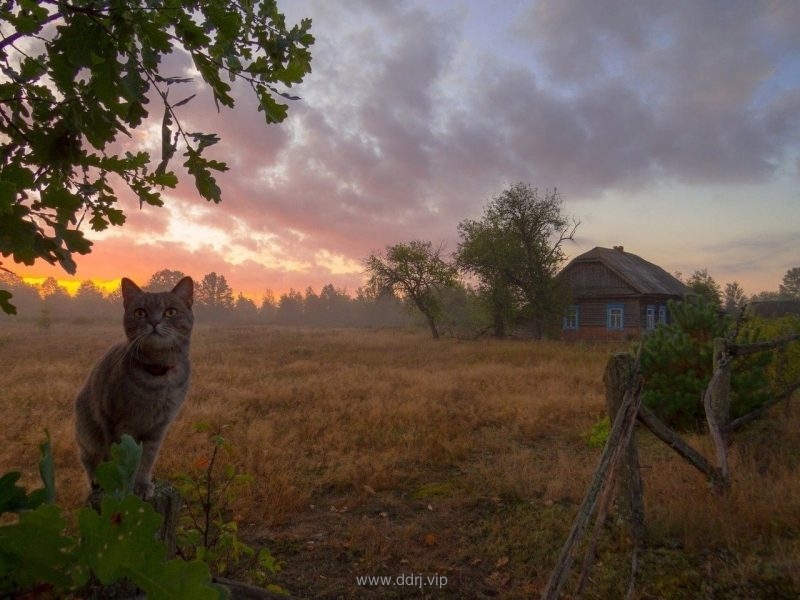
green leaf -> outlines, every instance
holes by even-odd
[[[98,466],[95,476],[98,483],[105,492],[119,498],[133,492],[135,476],[137,472],[142,453],[142,446],[136,443],[131,436],[124,434],[120,442],[111,446],[111,460]]]
[[[16,315],[17,313],[16,307],[10,303],[11,293],[5,290],[0,290],[0,309],[6,314],[12,315]]]
[[[20,66],[20,77],[25,81],[31,81],[37,79],[46,73],[46,56],[39,56],[38,58],[26,57],[22,62]]]
[[[173,188],[178,184],[178,179],[174,172],[170,171],[171,172],[160,173],[154,174],[150,179],[153,185],[159,185],[165,187]]]
[[[108,495],[103,498],[99,514],[90,508],[80,509],[78,513],[79,531],[82,537],[81,552],[85,561],[103,584],[108,584],[128,575],[132,570],[136,572],[164,561],[166,556],[166,550],[164,544],[155,538],[163,520],[150,504],[133,495],[128,495],[120,498]]]
[[[12,512],[19,513],[36,508],[46,501],[47,497],[46,491],[42,489],[35,490],[28,494],[25,488],[15,485],[20,477],[20,472],[10,472],[0,477],[0,515],[4,512]]]
[[[109,208],[106,213],[111,224],[118,226],[123,225],[126,220],[126,218],[122,210],[117,209]]]
[[[54,184],[43,190],[41,194],[42,204],[47,207],[69,211],[73,213],[79,209],[83,203],[83,198],[56,184]]]
[[[134,496],[130,495],[120,499],[108,495],[102,500],[100,515],[88,508],[81,509],[78,515],[79,529],[83,539],[81,554],[103,584],[108,584],[124,577],[128,578],[143,590],[149,599],[171,599],[182,598],[215,599],[223,597],[221,590],[212,586],[210,573],[206,565],[197,561],[188,562],[178,559],[165,562],[166,546],[155,537],[161,526],[162,518],[150,504]]]
[[[70,252],[76,252],[80,254],[89,254],[92,243],[90,240],[86,239],[82,231],[56,227],[57,240],[59,237],[64,243]]]
[[[14,183],[17,187],[17,189],[27,189],[32,187],[34,183],[34,175],[30,170],[19,165],[19,164],[12,163],[3,168],[0,178],[5,181]]]
[[[259,95],[259,104],[258,111],[265,111],[266,121],[269,123],[280,123],[287,117],[288,105],[278,103],[270,93],[268,90],[264,90]]]
[[[194,151],[190,151],[186,153],[188,157],[184,164],[190,174],[194,176],[197,190],[203,197],[218,204],[221,200],[221,191],[214,178],[210,172],[207,160]]]
[[[13,206],[17,197],[17,185],[10,181],[0,180],[0,214],[9,214],[13,212]]]
[[[9,472],[0,477],[0,514],[7,512],[18,512],[22,509],[27,507],[28,500],[25,488],[15,485],[21,476],[20,472]]]
[[[66,520],[62,517],[60,508],[54,505],[43,505],[32,511],[21,514],[17,523],[0,527],[0,585],[11,583],[12,588],[25,589],[37,583],[47,582],[61,589],[68,587],[73,583],[73,571],[74,555],[72,551],[76,541],[62,533],[66,526]]]

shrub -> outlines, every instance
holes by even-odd
[[[150,599],[213,599],[226,597],[225,591],[212,585],[208,566],[199,561],[187,562],[180,559],[166,560],[166,545],[156,538],[162,519],[150,504],[131,494],[141,449],[129,436],[124,436],[121,443],[112,447],[112,460],[98,468],[97,479],[104,493],[99,513],[88,507],[77,510],[77,531],[74,536],[67,533],[67,520],[53,501],[55,497],[53,460],[49,439],[41,446],[40,472],[45,486],[30,493],[16,484],[21,474],[13,472],[0,477],[0,514],[9,513],[16,517],[0,527],[0,595],[15,597],[57,597],[77,593],[89,583],[92,574],[104,586],[126,578],[141,588]]]
[[[194,428],[196,432],[207,435],[211,446],[209,454],[199,456],[188,473],[181,473],[175,476],[184,501],[181,522],[177,537],[179,555],[187,559],[199,559],[207,563],[216,575],[229,577],[239,570],[243,571],[259,585],[266,585],[269,591],[281,594],[286,592],[279,585],[269,582],[270,577],[280,571],[280,566],[267,548],[261,548],[258,552],[239,538],[238,524],[233,515],[232,505],[237,496],[247,493],[252,483],[252,476],[237,469],[232,462],[224,460],[232,454],[231,443],[222,433],[230,425],[223,425],[218,429],[207,423],[197,423]]]
[[[735,336],[736,343],[749,343],[760,338],[758,330],[750,328],[739,331],[733,329],[733,322],[727,317],[720,314],[715,305],[701,298],[678,302],[670,301],[668,305],[672,319],[670,325],[662,325],[645,338],[642,359],[642,371],[645,382],[642,401],[670,426],[684,430],[698,430],[705,422],[703,395],[712,375],[713,365],[713,338]],[[735,359],[732,366],[731,391],[731,419],[747,413],[764,403],[769,396],[766,370],[771,358],[768,352]]]

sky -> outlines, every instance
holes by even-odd
[[[748,294],[777,289],[787,269],[800,265],[800,4],[795,0],[637,0],[483,0],[278,0],[290,24],[308,16],[313,22],[312,73],[290,92],[302,98],[291,103],[285,123],[267,126],[246,89],[236,86],[237,108],[218,112],[205,86],[180,114],[188,130],[216,131],[222,139],[215,152],[231,169],[218,178],[224,196],[221,205],[208,204],[186,183],[165,194],[166,206],[140,208],[130,197],[122,201],[128,223],[101,234],[86,232],[94,242],[92,255],[77,257],[78,271],[74,277],[44,263],[12,266],[20,276],[112,282],[125,275],[143,283],[159,268],[177,269],[198,278],[212,271],[225,276],[232,288],[258,300],[268,288],[276,294],[332,283],[352,294],[364,283],[363,259],[391,244],[422,238],[456,251],[459,221],[480,218],[485,204],[518,181],[546,190],[558,188],[566,214],[580,221],[574,240],[563,247],[570,258],[597,246],[619,245],[672,273],[707,269],[720,285],[737,280]],[[159,157],[160,139],[156,123],[133,137]],[[182,75],[179,56],[166,63]]]

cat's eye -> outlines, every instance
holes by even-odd
[[[165,310],[164,315],[168,317],[173,317],[177,314],[177,310],[174,308],[169,308]]]
[[[145,317],[147,313],[144,309],[140,308],[137,308],[133,313],[135,317],[139,317],[140,318]]]

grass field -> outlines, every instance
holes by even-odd
[[[167,438],[155,474],[165,480],[192,469],[209,451],[207,436],[193,430],[197,422],[223,426],[234,451],[226,460],[253,476],[253,484],[230,505],[242,538],[254,547],[268,547],[283,569],[272,579],[297,597],[378,597],[527,598],[539,595],[564,541],[601,451],[586,442],[587,433],[604,413],[602,373],[611,348],[524,341],[432,341],[423,330],[306,330],[198,325],[193,342],[194,378],[187,402]],[[772,416],[737,436],[731,450],[733,488],[725,498],[712,495],[701,476],[646,432],[638,432],[646,501],[647,547],[641,559],[637,598],[797,598],[800,592],[800,415],[778,406]],[[121,326],[54,324],[50,329],[4,321],[0,325],[2,435],[0,439],[0,471],[21,470],[28,485],[37,485],[38,446],[48,428],[53,441],[60,504],[73,509],[84,501],[88,489],[77,459],[72,432],[72,399],[95,360],[121,335]],[[611,520],[603,537],[587,598],[619,598],[628,578],[630,547],[625,528]],[[434,588],[407,577],[403,583],[358,585],[357,576],[430,576]],[[702,435],[689,440],[709,457],[714,454]]]

